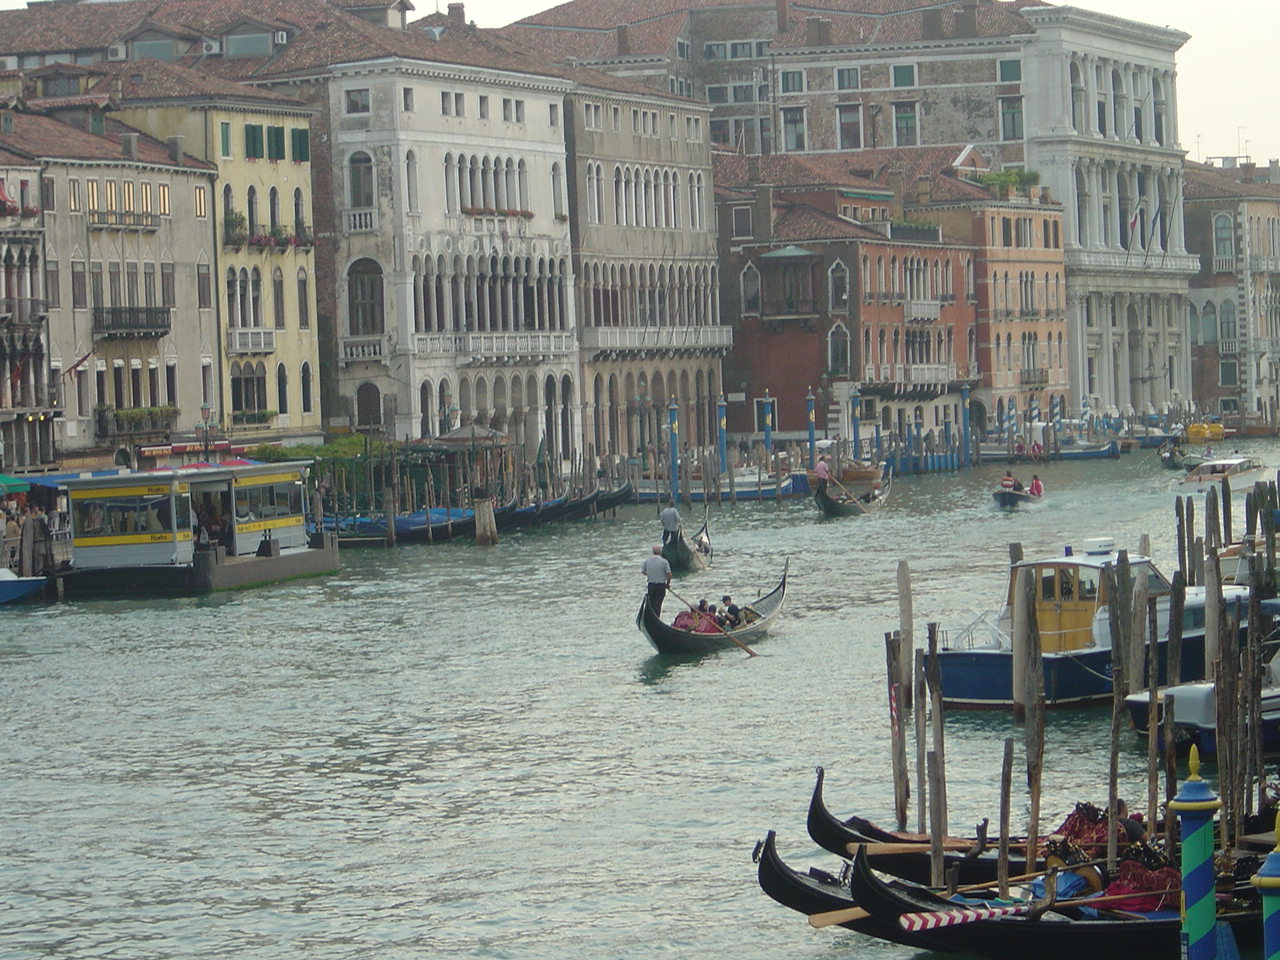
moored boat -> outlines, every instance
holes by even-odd
[[[773,590],[752,602],[741,606],[746,622],[741,626],[727,630],[718,629],[708,632],[681,630],[667,623],[653,613],[646,596],[636,617],[636,625],[648,638],[659,653],[678,655],[700,654],[733,647],[752,641],[766,634],[781,612],[786,593],[788,562],[784,566],[782,577]]]
[[[31,596],[46,586],[48,582],[45,577],[22,577],[7,568],[0,567],[0,605],[13,604]]]
[[[1111,697],[1111,645],[1106,572],[1119,561],[1114,539],[1104,538],[1085,541],[1079,554],[1068,547],[1061,556],[1022,561],[1011,568],[1003,608],[996,620],[981,618],[938,651],[944,704],[961,708],[1010,708],[1015,703],[1013,684],[1012,602],[1021,569],[1028,569],[1037,582],[1036,613],[1042,648],[1044,700],[1047,705],[1082,703]],[[1191,682],[1204,677],[1204,586],[1187,587],[1183,619],[1181,673],[1176,682]],[[1158,685],[1165,685],[1170,588],[1169,581],[1148,558],[1134,554],[1129,557],[1133,577],[1147,577],[1148,595],[1156,599],[1158,619]],[[1232,585],[1222,587],[1226,603],[1247,598],[1248,588]]]

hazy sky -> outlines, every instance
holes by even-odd
[[[1265,77],[1273,75],[1268,65],[1276,55],[1274,39],[1275,5],[1257,0],[1221,0],[1213,5],[1199,0],[1083,0],[1073,5],[1182,30],[1192,37],[1177,55],[1181,144],[1191,159],[1248,153],[1259,165],[1280,156],[1280,111],[1269,98]],[[484,27],[498,27],[556,4],[542,0],[466,0],[466,17]],[[418,15],[446,8],[448,0],[414,0]],[[0,0],[0,9],[25,6],[25,0]]]

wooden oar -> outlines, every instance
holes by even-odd
[[[849,856],[856,856],[861,849],[868,856],[919,853],[929,852],[932,848],[930,842],[850,842],[845,846]],[[967,851],[972,847],[971,843],[960,841],[944,841],[942,849],[952,852],[960,852]]]
[[[717,628],[716,629],[727,637],[746,652],[749,656],[754,657],[759,656],[756,652],[743,642],[721,627],[712,617],[710,623]],[[691,611],[699,612],[696,607],[669,587],[668,591],[679,600],[685,603]]]
[[[869,912],[860,907],[850,907],[808,915],[808,921],[811,926],[818,929],[854,921],[870,916]],[[1046,869],[1009,878],[1009,883],[1014,883],[1034,879],[1048,873],[1052,868]],[[956,893],[965,893],[994,888],[994,882],[990,883],[974,884],[957,888]],[[1105,862],[1104,860],[1094,860],[1083,863],[1069,865],[1072,870]]]
[[[829,481],[841,490],[848,499],[846,502],[859,508],[862,513],[868,513],[867,508],[860,499],[851,494],[836,478],[830,476]]]

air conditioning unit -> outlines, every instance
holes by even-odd
[[[108,46],[107,51],[107,61],[120,61],[128,59],[128,54],[127,45],[123,44],[113,44]]]
[[[289,39],[288,31],[275,31],[274,39],[277,46],[282,46],[287,44]]]
[[[209,55],[220,54],[222,50],[221,42],[217,40],[205,40],[202,44],[202,51],[204,55]]]
[[[0,56],[0,70],[18,70],[18,56]]]

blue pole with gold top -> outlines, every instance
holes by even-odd
[[[1200,761],[1198,749],[1193,744],[1188,762],[1189,775],[1178,794],[1167,806],[1179,816],[1181,839],[1181,860],[1183,911],[1181,938],[1181,957],[1185,960],[1213,960],[1216,955],[1216,914],[1213,857],[1215,845],[1213,816],[1221,805],[1219,799],[1199,775]]]
[[[1280,842],[1268,855],[1258,873],[1251,878],[1251,882],[1259,891],[1262,901],[1263,931],[1264,937],[1263,952],[1264,960],[1278,960],[1280,956]],[[1277,815],[1276,836],[1280,840],[1280,815]]]
[[[961,408],[961,442],[962,446],[961,457],[961,465],[967,469],[970,465],[970,459],[972,450],[970,432],[971,428],[969,403],[970,387],[967,383],[962,385],[961,392],[962,401]]]
[[[718,445],[719,465],[721,472],[729,471],[730,467],[727,460],[727,402],[725,397],[722,393],[717,402]]]
[[[808,466],[810,470],[814,469],[816,457],[816,428],[815,397],[810,386],[806,398],[808,433]]]
[[[766,388],[764,403],[765,420],[764,427],[764,443],[766,451],[771,454],[772,448],[772,439],[774,415],[774,400],[770,396]]]
[[[861,459],[860,432],[860,403],[861,397],[856,385],[851,389],[850,396],[852,427],[852,441],[853,445],[852,456],[855,460]]]
[[[673,394],[668,406],[669,422],[670,470],[671,493],[673,503],[679,500],[680,493],[679,472],[679,456],[678,405]]]

